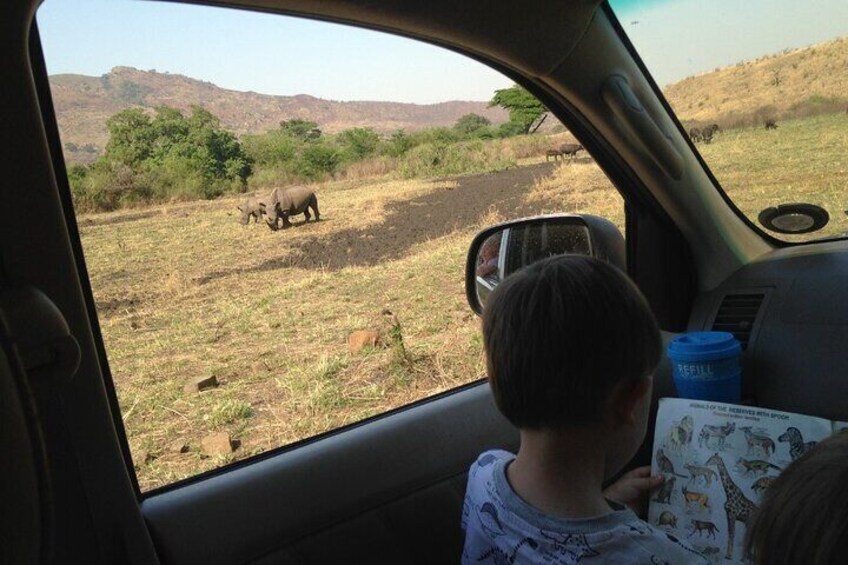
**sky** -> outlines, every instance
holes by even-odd
[[[47,0],[36,13],[49,74],[74,73],[100,77],[116,65],[181,74],[231,89],[277,95],[307,94],[330,100],[369,100],[426,104],[450,100],[490,100],[496,89],[510,87],[512,81],[481,64],[441,48],[377,32],[289,17],[199,6],[125,0]],[[612,5],[625,30],[661,87],[688,76],[756,57],[848,35],[848,0],[612,0]]]

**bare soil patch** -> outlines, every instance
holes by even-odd
[[[362,228],[355,227],[327,233],[304,236],[292,241],[285,256],[270,258],[254,266],[212,272],[197,281],[201,284],[237,273],[260,272],[293,267],[309,270],[335,271],[350,266],[372,266],[402,257],[414,246],[475,225],[484,214],[493,213],[500,215],[519,216],[526,197],[540,178],[550,175],[557,164],[551,162],[531,165],[496,173],[472,175],[441,180],[455,181],[455,187],[450,185],[408,200],[391,202],[386,205],[385,218],[379,225]],[[280,234],[283,238],[290,232],[307,228],[302,220]],[[330,210],[322,216],[322,221],[333,221],[334,211]],[[528,209],[527,215],[532,215],[532,211]]]

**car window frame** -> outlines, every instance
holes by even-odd
[[[50,91],[49,79],[35,19],[33,17],[30,39],[30,56],[56,180],[93,336],[115,430],[118,437],[127,471],[138,500],[173,490],[273,457],[286,453],[345,431],[374,422],[383,418],[479,385],[485,376],[448,390],[380,413],[365,419],[342,426],[284,445],[145,491],[141,491],[119,404],[84,256],[60,139],[58,125]],[[501,62],[439,41],[393,30],[388,31],[346,21],[298,13],[268,12],[273,15],[281,15],[307,21],[317,21],[383,33],[418,41],[433,47],[445,49],[484,65],[512,80],[536,96],[545,106],[586,148],[622,199],[629,232],[634,215],[628,212],[630,206],[645,210],[662,220],[671,222],[670,217],[631,168],[589,121],[567,100],[550,92],[542,82],[518,73]],[[646,78],[655,87],[653,80],[620,31],[620,25],[605,0],[607,14]],[[633,275],[632,264],[635,248],[627,244],[628,273]],[[212,8],[222,8],[218,3],[176,1]],[[258,9],[242,6],[231,6],[228,8],[247,12],[264,13]],[[680,125],[664,98],[660,96],[670,116]]]

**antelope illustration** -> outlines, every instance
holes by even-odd
[[[684,497],[685,505],[687,506],[693,503],[703,510],[710,510],[709,499],[708,494],[688,490],[686,486],[681,487],[681,491]]]
[[[739,427],[744,432],[747,444],[748,452],[749,454],[753,454],[755,449],[760,451],[766,457],[774,453],[775,449],[775,443],[770,437],[764,434],[753,432],[751,426]]]
[[[725,441],[729,435],[735,431],[735,422],[728,422],[721,426],[704,425],[700,433],[698,442],[700,447],[709,447],[709,442],[711,438],[717,440],[714,442],[715,448],[719,450],[723,449]]]

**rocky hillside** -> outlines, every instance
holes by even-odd
[[[792,50],[723,68],[707,73],[686,78],[664,89],[665,94],[673,108],[683,121],[693,123],[718,122],[726,127],[759,125],[765,117],[790,118],[838,111],[844,112],[848,104],[848,37],[800,49]]]
[[[68,159],[76,162],[93,160],[102,150],[108,140],[105,124],[107,118],[122,109],[133,106],[149,108],[166,105],[186,110],[193,105],[200,105],[220,118],[223,126],[238,134],[263,132],[278,126],[280,121],[299,118],[317,122],[324,132],[333,133],[352,127],[370,127],[382,133],[389,133],[398,129],[413,130],[431,127],[453,125],[463,114],[474,113],[485,116],[495,124],[508,120],[506,112],[499,108],[487,108],[487,101],[454,101],[426,105],[367,101],[345,102],[325,100],[306,95],[276,96],[222,89],[210,83],[180,75],[139,70],[127,67],[117,67],[100,77],[65,74],[49,77],[60,131]]]

